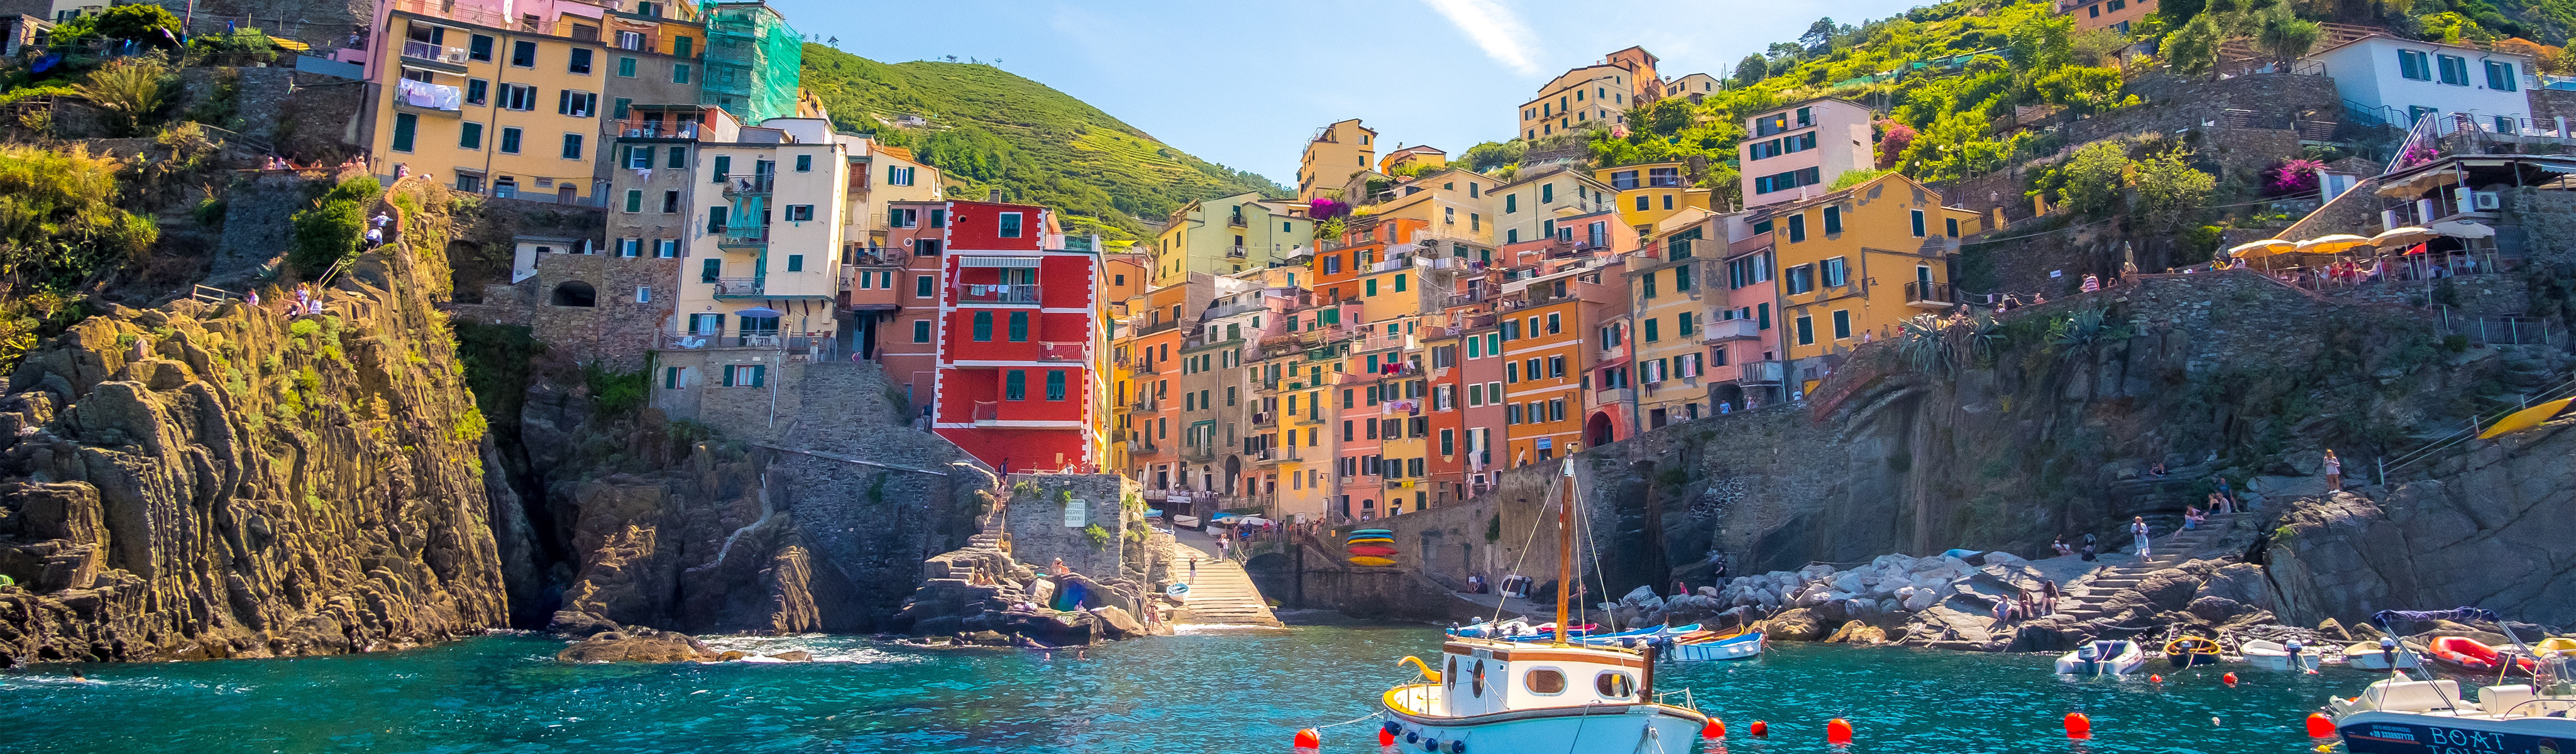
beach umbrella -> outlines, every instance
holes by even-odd
[[[2370,238],[2370,245],[2382,248],[2400,247],[2432,240],[2440,235],[2428,228],[2413,226],[2390,228]]]
[[[737,316],[755,318],[766,318],[783,316],[783,312],[763,306],[756,306],[736,311]]]
[[[2430,230],[2445,236],[2471,239],[2492,237],[2496,233],[2493,228],[2479,223],[2463,220],[2438,223],[2429,227]]]
[[[2319,254],[2336,254],[2370,243],[2372,239],[2350,234],[2332,234],[2303,241],[2297,243],[2295,250],[2300,253]]]
[[[2241,259],[2247,259],[2268,256],[2290,250],[2297,245],[2293,242],[2281,239],[2265,239],[2238,245],[2228,250],[2231,256]]]
[[[2488,439],[2533,428],[2562,415],[2576,398],[2549,401],[2518,411],[2503,418],[2479,434],[2479,439]]]

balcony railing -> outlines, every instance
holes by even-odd
[[[1039,287],[1032,284],[961,284],[954,287],[954,300],[959,303],[990,304],[1037,304],[1041,299]]]
[[[1083,342],[1051,342],[1041,341],[1038,345],[1038,361],[1088,361],[1090,344]]]
[[[1912,281],[1905,284],[1908,305],[1922,308],[1945,309],[1955,304],[1955,293],[1950,284],[1924,281]]]
[[[1159,362],[1139,359],[1131,362],[1130,371],[1137,375],[1151,375],[1159,373]]]
[[[765,195],[773,193],[775,176],[770,174],[756,174],[749,176],[738,176],[729,178],[723,193],[728,196]]]
[[[1782,383],[1785,370],[1783,361],[1746,361],[1737,365],[1738,373],[1735,381],[1742,385],[1776,385]]]
[[[982,425],[998,421],[998,402],[979,401],[974,403],[972,411],[972,420],[977,424]]]
[[[1251,417],[1251,426],[1255,428],[1271,428],[1276,426],[1278,418],[1276,412],[1254,412]]]
[[[718,297],[739,296],[756,296],[763,295],[765,291],[765,277],[740,277],[738,278],[719,278],[715,281],[713,295]]]
[[[1703,343],[1718,343],[1736,340],[1759,339],[1760,331],[1757,321],[1752,319],[1711,320],[1702,326],[1704,336]]]
[[[1226,256],[1231,259],[1243,259],[1247,257],[1247,252],[1244,246],[1231,246],[1228,250]]]
[[[603,119],[603,133],[612,136],[631,138],[662,138],[695,139],[701,131],[703,125],[692,121],[673,121],[662,119],[646,119],[628,118],[624,119]]]
[[[806,351],[810,348],[832,349],[838,344],[834,334],[819,332],[756,332],[749,333],[690,333],[670,332],[660,333],[657,346],[664,349],[702,350],[734,350],[738,349]]]
[[[464,47],[445,47],[427,42],[413,41],[405,41],[401,54],[405,58],[443,63],[453,65],[463,65],[468,55]]]
[[[1207,445],[1183,445],[1180,454],[1184,460],[1197,461],[1213,460],[1215,453],[1214,447]]]
[[[1598,391],[1597,398],[1599,404],[1606,405],[1624,404],[1633,402],[1635,395],[1632,389],[1623,387],[1606,389]]]
[[[769,226],[725,226],[717,244],[722,247],[737,247],[756,248],[764,246],[770,241]]]
[[[1179,325],[1179,320],[1160,320],[1136,326],[1133,336],[1139,337],[1173,329]]]

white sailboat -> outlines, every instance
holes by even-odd
[[[1384,728],[1407,751],[1492,754],[1629,754],[1642,751],[1688,751],[1709,718],[1691,707],[1661,703],[1654,689],[1654,647],[1636,649],[1568,643],[1560,632],[1544,643],[1453,636],[1445,642],[1436,669],[1413,657],[1404,658],[1424,670],[1419,680],[1394,686],[1383,694]],[[1562,472],[1558,526],[1560,558],[1556,626],[1569,625],[1567,600],[1573,584],[1572,515],[1576,502],[1571,447]]]

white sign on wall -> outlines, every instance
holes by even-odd
[[[1064,516],[1064,526],[1068,528],[1082,528],[1088,526],[1088,504],[1087,500],[1077,498],[1069,501],[1066,506]]]

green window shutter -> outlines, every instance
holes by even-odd
[[[1403,273],[1399,273],[1395,278],[1394,287],[1394,292],[1405,292],[1407,289],[1407,275]]]
[[[624,211],[630,213],[640,212],[642,207],[643,191],[631,189],[626,192],[624,207]]]
[[[976,312],[973,316],[973,340],[980,342],[988,342],[992,340],[992,314],[988,312]]]
[[[1065,372],[1061,370],[1052,370],[1048,372],[1047,389],[1047,400],[1054,401],[1061,401],[1066,399],[1066,379]]]
[[[674,64],[673,69],[673,83],[682,84],[686,84],[690,82],[691,69],[688,64]],[[684,37],[681,42],[687,41]]]
[[[735,386],[733,374],[734,370],[731,366],[719,367],[721,378],[720,382],[721,386],[728,387]]]
[[[624,77],[635,77],[637,68],[638,59],[631,57],[620,57],[618,64],[617,75]]]
[[[478,123],[461,123],[459,145],[463,149],[480,149],[483,125]]]
[[[752,382],[751,386],[756,388],[765,386],[765,365],[754,365],[752,369]]]
[[[714,282],[719,280],[721,260],[717,259],[706,259],[702,265],[701,282]]]
[[[1364,281],[1365,296],[1374,296],[1378,294],[1378,287],[1376,279],[1372,278]]]
[[[673,146],[668,148],[667,161],[665,167],[672,169],[682,169],[687,167],[687,148],[682,146]]]
[[[1506,195],[1506,213],[1513,213],[1517,211],[1517,193]]]
[[[731,156],[718,156],[713,159],[712,182],[720,184],[725,182],[730,169],[731,161]]]
[[[786,272],[799,272],[803,271],[803,265],[802,261],[803,255],[799,254],[788,255]]]
[[[933,278],[929,276],[916,276],[915,297],[928,298],[934,296]]]
[[[678,376],[681,370],[677,367],[666,367],[665,389],[676,389],[678,386]]]
[[[1013,370],[1006,373],[1005,399],[1015,401],[1025,400],[1025,371]]]
[[[614,113],[612,117],[618,119],[624,119],[628,117],[633,100],[630,98],[615,98],[613,101]]]
[[[1660,340],[1659,323],[1657,319],[1653,318],[1647,318],[1644,323],[1644,339],[1648,342],[1656,342]]]
[[[419,116],[411,113],[399,113],[396,118],[391,147],[394,151],[413,151]]]
[[[1011,312],[1008,324],[1008,337],[1011,342],[1026,342],[1028,338],[1028,314],[1024,312]]]

